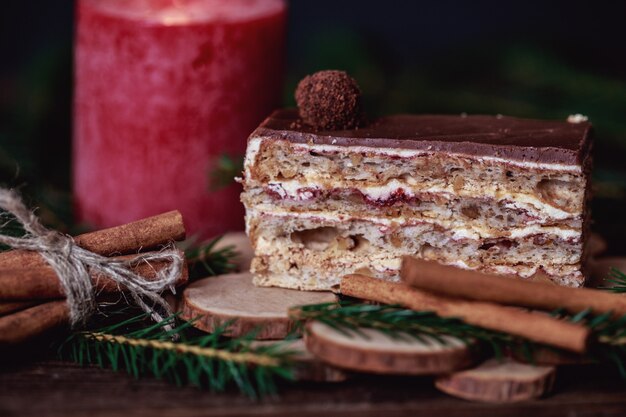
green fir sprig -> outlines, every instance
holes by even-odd
[[[611,286],[604,288],[612,292],[619,293],[626,293],[626,274],[613,266],[609,271],[608,276],[605,280],[606,282],[611,284]]]
[[[377,329],[391,338],[403,338],[410,337],[419,339],[424,336],[431,336],[445,343],[441,336],[447,335],[456,337],[467,342],[473,342],[489,350],[492,355],[499,356],[506,351],[514,351],[522,353],[531,361],[534,349],[542,348],[557,349],[549,346],[544,346],[525,339],[471,325],[454,318],[442,318],[431,312],[407,310],[399,306],[366,304],[345,301],[338,303],[330,303],[302,306],[298,308],[295,315],[304,320],[317,320],[345,334],[359,334],[359,328]],[[589,327],[592,332],[592,344],[588,355],[591,360],[614,363],[622,376],[626,379],[626,316],[616,319],[609,313],[598,315],[593,315],[589,309],[574,315],[567,315],[562,309],[551,312],[553,316]]]
[[[124,370],[135,378],[151,376],[180,385],[190,385],[217,391],[224,391],[230,386],[236,386],[243,393],[252,398],[267,396],[276,392],[277,379],[293,380],[292,367],[294,353],[288,350],[280,343],[256,347],[252,347],[251,343],[254,338],[254,332],[239,338],[224,338],[224,332],[231,323],[220,326],[211,334],[201,333],[193,329],[192,322],[181,322],[174,317],[159,323],[149,323],[147,314],[139,314],[117,323],[73,333],[58,349],[60,356],[83,365],[90,364],[111,368],[116,371]],[[176,324],[172,331],[167,329],[167,325]]]
[[[218,249],[216,247],[222,237],[218,237],[206,243],[191,246],[185,250],[190,277],[192,280],[209,276],[214,276],[230,272],[235,270],[236,266],[233,260],[238,253],[234,246],[226,246]]]
[[[486,329],[465,323],[458,319],[441,317],[432,312],[409,310],[397,305],[381,305],[356,303],[352,301],[342,301],[338,303],[328,303],[309,305],[298,307],[296,315],[300,320],[317,320],[347,335],[359,334],[359,328],[369,328],[377,330],[393,339],[400,339],[413,338],[421,341],[424,336],[430,337],[445,343],[441,336],[447,335],[452,336],[472,344],[478,342],[491,348],[494,354],[498,356],[502,354],[504,348],[512,345],[515,341],[514,337],[507,334]]]
[[[58,349],[63,358],[82,364],[93,364],[118,370],[123,369],[135,377],[153,376],[181,385],[186,384],[207,388],[214,391],[223,391],[230,385],[235,385],[245,394],[253,398],[270,394],[275,391],[275,379],[292,379],[291,352],[280,343],[252,348],[250,343],[254,338],[254,332],[240,338],[230,339],[223,335],[230,323],[226,323],[208,335],[193,328],[192,322],[182,322],[174,317],[160,323],[150,323],[147,316],[128,306],[120,308],[119,305],[103,306],[102,310],[92,321],[92,326],[87,330],[73,333]],[[221,236],[206,243],[195,245],[189,242],[184,250],[188,262],[191,280],[226,273],[235,269],[233,258],[238,254],[233,246],[216,248]],[[176,325],[173,330],[166,330],[174,321]]]

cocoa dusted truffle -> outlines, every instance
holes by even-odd
[[[295,96],[300,116],[305,123],[318,129],[329,130],[352,129],[359,126],[362,120],[361,92],[356,81],[345,72],[336,70],[324,70],[307,76],[299,82],[295,92]]]

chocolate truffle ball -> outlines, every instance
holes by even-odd
[[[319,129],[329,130],[350,129],[357,127],[362,122],[362,115],[361,92],[356,81],[343,71],[331,70],[324,70],[307,76],[299,82],[295,92],[295,96],[300,116],[305,123]]]

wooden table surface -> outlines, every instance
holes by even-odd
[[[254,402],[234,392],[215,394],[189,387],[181,388],[153,379],[136,380],[126,374],[92,367],[86,368],[51,360],[38,360],[16,365],[4,365],[0,375],[0,416],[90,416],[157,416],[180,417],[204,415],[221,416],[325,416],[426,416],[431,415],[444,417],[467,416],[533,416],[626,416],[626,382],[608,370],[591,367],[562,368],[558,376],[555,392],[547,398],[535,401],[500,405],[467,402],[444,395],[433,388],[431,379],[425,378],[409,378],[357,376],[346,382],[333,384],[296,383],[281,385],[279,398]]]

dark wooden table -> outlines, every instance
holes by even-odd
[[[444,417],[467,416],[526,416],[538,417],[551,416],[626,416],[626,383],[609,370],[592,367],[562,368],[558,376],[555,392],[547,398],[536,401],[502,405],[471,403],[447,396],[434,389],[430,379],[357,376],[346,382],[334,384],[293,383],[281,386],[279,398],[254,402],[234,392],[215,394],[189,387],[181,388],[153,379],[136,380],[124,374],[96,368],[82,368],[72,364],[48,360],[39,360],[35,362],[4,366],[0,374],[0,416],[90,416],[157,416],[180,417],[204,415],[221,416],[325,416],[432,416]]]

